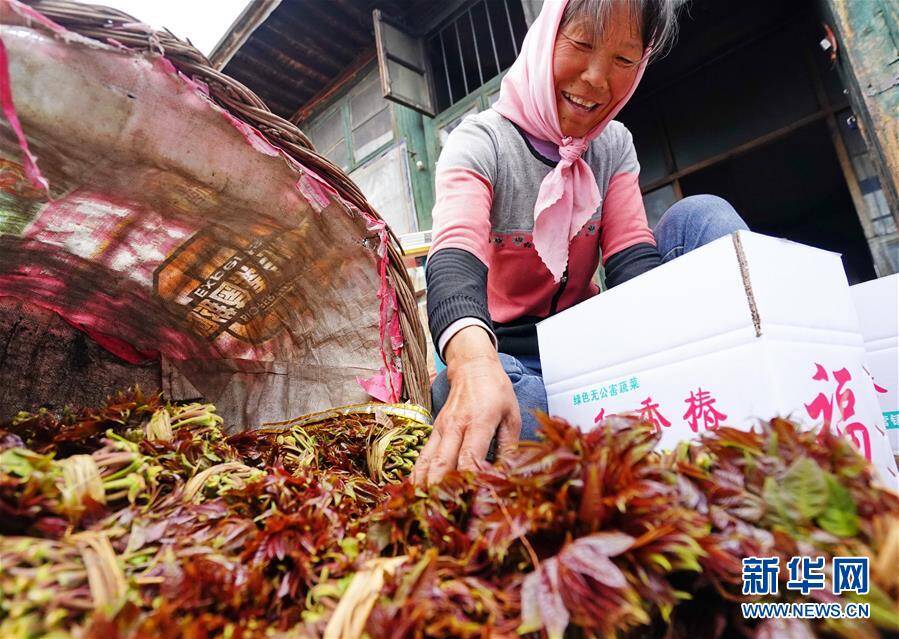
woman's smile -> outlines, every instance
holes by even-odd
[[[565,91],[560,91],[563,97],[569,105],[577,111],[585,113],[589,113],[595,110],[600,106],[599,103],[583,98]]]
[[[610,12],[603,24],[602,32],[598,34],[591,29],[589,23],[582,20],[563,27],[558,31],[553,52],[553,73],[560,131],[564,137],[584,137],[604,120],[622,100],[626,99],[636,80],[644,52],[639,23],[627,4],[615,2],[611,7]]]

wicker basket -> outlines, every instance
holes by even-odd
[[[180,40],[167,31],[154,31],[126,13],[106,7],[54,0],[24,0],[24,3],[71,32],[106,43],[118,43],[136,52],[162,54],[180,73],[207,86],[209,98],[236,118],[258,130],[268,141],[304,167],[309,168],[328,182],[344,200],[365,214],[381,219],[356,185],[341,169],[316,152],[308,138],[292,123],[272,113],[258,96],[238,82],[214,69],[207,58],[189,43]],[[403,344],[401,355],[403,377],[401,399],[429,408],[430,402],[424,330],[420,321],[412,286],[402,261],[399,243],[391,231],[389,235],[387,277],[397,293],[397,305]]]

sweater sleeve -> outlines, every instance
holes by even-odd
[[[463,317],[477,319],[491,334],[491,339],[496,343],[487,303],[487,272],[489,265],[490,212],[493,196],[493,184],[496,174],[496,145],[488,131],[472,118],[466,118],[449,136],[438,161],[435,182],[436,200],[432,215],[434,236],[427,260],[426,274],[428,291],[427,296],[429,326],[434,344],[447,343],[442,334]]]
[[[439,355],[443,360],[443,351],[450,338],[444,339],[444,333],[453,327],[460,328],[458,321],[465,318],[473,318],[486,329],[495,345],[497,340],[493,331],[487,303],[487,268],[481,261],[465,250],[453,248],[446,248],[429,257],[426,267],[428,320],[433,342],[439,346]]]
[[[605,281],[608,288],[612,288],[622,283],[640,275],[660,265],[661,259],[657,248],[654,244],[640,243],[629,247],[618,252],[605,261]]]
[[[433,228],[434,233],[430,253],[435,253],[446,248],[455,248],[467,251],[489,267],[488,249],[490,230],[490,211],[493,199],[493,185],[496,180],[497,157],[496,142],[488,129],[477,121],[475,117],[469,116],[449,134],[437,163],[435,181],[435,205],[432,212]]]
[[[600,239],[604,266],[616,254],[630,247],[640,244],[656,245],[654,236],[648,225],[639,184],[639,165],[630,132],[625,130],[620,159],[610,179],[603,203],[602,217],[600,223]]]

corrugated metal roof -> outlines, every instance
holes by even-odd
[[[262,98],[275,113],[287,119],[345,73],[373,56],[375,47],[372,23],[372,9],[378,8],[388,15],[412,25],[420,23],[425,17],[440,11],[446,4],[429,0],[282,0],[278,6],[266,16],[258,16],[263,21],[258,26],[235,24],[232,30],[248,28],[253,30],[222,70],[244,84]]]

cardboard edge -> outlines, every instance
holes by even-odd
[[[757,338],[762,336],[760,316],[751,283],[748,267],[748,261],[742,243],[739,232],[732,233],[732,238],[748,304],[755,332]]]

